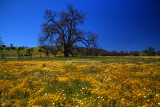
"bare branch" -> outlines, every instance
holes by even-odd
[[[64,52],[64,56],[68,57],[70,52],[71,54],[71,50],[74,44],[78,42],[82,42],[83,43],[87,46],[88,43],[92,41],[93,42],[95,38],[93,37],[89,37],[90,40],[87,40],[83,31],[79,29],[79,25],[83,24],[84,22],[85,17],[85,13],[83,12],[73,8],[73,7],[74,6],[68,5],[67,9],[59,13],[55,12],[56,11],[47,10],[46,9],[44,18],[46,21],[42,26],[42,32],[43,36],[40,37],[39,41],[41,41],[40,45],[41,44],[45,44],[47,40],[49,44],[50,42],[54,43],[60,51]]]

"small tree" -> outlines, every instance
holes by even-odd
[[[27,53],[30,57],[31,56],[32,59],[32,55],[34,51],[34,48],[29,48],[28,50],[27,48],[26,55]]]
[[[0,51],[4,50],[4,49],[1,45],[0,47]]]
[[[150,56],[154,56],[155,54],[154,48],[152,46],[148,47],[146,50],[142,51],[147,55]]]
[[[4,51],[3,53],[4,47],[5,45],[3,43],[1,37],[0,40],[0,47],[1,57],[3,60],[4,56]]]
[[[158,52],[157,50],[157,55],[160,55],[160,49]]]
[[[51,47],[49,46],[45,46],[47,45],[41,47],[45,53],[47,57],[48,55],[49,57]]]
[[[7,45],[2,45],[3,48],[7,47],[5,46]]]
[[[139,56],[139,52],[137,51],[133,51],[132,55],[135,56]]]
[[[40,52],[40,57],[41,59],[41,54],[43,51],[41,48],[37,50],[39,51],[37,52]]]
[[[53,47],[50,49],[50,53],[56,57],[56,56],[59,51],[59,50],[54,47]]]
[[[10,50],[10,47],[6,47],[5,50]]]
[[[149,47],[148,48],[148,52],[149,56],[154,56],[155,54],[154,48],[151,46]]]
[[[11,47],[12,50],[16,50],[16,47]]]
[[[82,50],[81,47],[75,46],[73,46],[72,52],[72,56],[78,56],[80,54],[80,50]]]
[[[82,48],[77,48],[77,50],[80,54],[82,56],[86,56],[88,52],[87,53],[87,48],[81,47]]]
[[[0,47],[1,57],[3,60],[4,56],[4,52],[3,51],[4,49],[1,45]]]
[[[120,56],[124,56],[124,51],[122,49],[120,52]]]
[[[116,56],[117,55],[117,51],[113,51],[115,50],[111,51],[111,56]]]
[[[19,47],[17,48],[18,58],[20,58],[20,51],[25,49],[23,48],[25,47]]]
[[[13,46],[13,44],[10,44],[10,48],[14,47]]]

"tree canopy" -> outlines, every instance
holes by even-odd
[[[39,38],[39,43],[42,45],[49,43],[56,45],[57,49],[58,49],[63,52],[65,57],[68,57],[70,53],[71,54],[72,54],[72,50],[74,45],[78,42],[82,42],[83,43],[87,46],[93,44],[95,44],[95,40],[98,36],[94,33],[86,33],[78,27],[84,23],[85,15],[85,13],[79,10],[73,8],[73,6],[69,5],[68,5],[66,10],[63,11],[58,13],[59,12],[48,10],[47,11],[46,9],[44,17],[46,23],[42,24],[42,34]]]

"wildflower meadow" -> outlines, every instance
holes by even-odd
[[[16,107],[26,106],[31,107],[46,107],[50,106],[57,107],[106,107],[110,106],[117,107],[136,107],[140,106],[145,107],[156,107],[160,106],[160,57],[145,57],[96,57],[78,58],[74,57],[68,58],[61,58],[57,57],[49,58],[19,59],[6,59],[0,60],[0,106],[5,107],[15,106]]]

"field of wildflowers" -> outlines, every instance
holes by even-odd
[[[0,60],[0,106],[4,107],[15,106],[31,106],[36,107],[40,106],[45,107],[49,106],[62,107],[64,106],[69,107],[93,107],[122,106],[134,106],[155,107],[160,106],[160,57],[100,57],[96,58],[53,58],[49,60],[45,59],[20,60],[16,59],[9,60]]]

